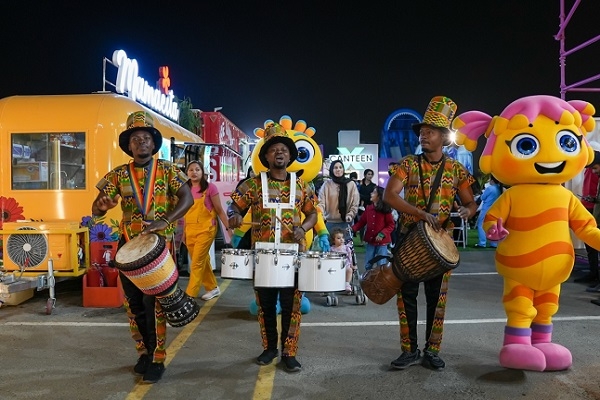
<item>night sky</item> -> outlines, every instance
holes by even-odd
[[[217,106],[233,122],[249,134],[265,120],[290,115],[294,121],[301,118],[317,130],[316,141],[325,145],[326,155],[335,152],[338,130],[361,130],[362,142],[377,143],[387,116],[399,108],[411,108],[422,114],[430,98],[436,95],[449,95],[458,105],[458,113],[474,109],[495,115],[513,100],[526,95],[543,94],[560,95],[559,42],[553,38],[559,29],[559,0],[451,1],[367,1],[352,5],[350,1],[218,1],[164,2],[94,1],[84,2],[12,1],[4,5],[3,22],[0,26],[2,52],[0,97],[15,95],[88,93],[102,89],[102,59],[111,57],[114,50],[123,49],[140,63],[140,76],[152,84],[158,79],[158,66],[170,66],[171,87],[177,96],[190,98],[195,108],[210,111]],[[600,27],[597,23],[600,5],[596,0],[583,0],[566,32],[568,49],[600,34]],[[567,85],[597,74],[600,70],[597,61],[600,42],[587,49],[567,58]],[[568,93],[567,99],[580,98],[594,103],[600,112],[600,93]],[[574,1],[565,0],[567,13]]]

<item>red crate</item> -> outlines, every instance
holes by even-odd
[[[122,307],[124,300],[124,294],[120,279],[117,279],[117,287],[89,287],[87,284],[87,273],[83,277],[83,307],[112,308]]]

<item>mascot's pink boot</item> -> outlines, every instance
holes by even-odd
[[[544,352],[537,348],[532,346],[531,329],[527,328],[514,328],[505,326],[504,344],[500,352],[499,358],[501,366],[505,368],[538,371],[544,371],[546,368],[546,358]]]
[[[532,324],[532,331],[531,342],[533,346],[543,352],[546,362],[546,366],[545,371],[559,371],[568,369],[572,364],[572,356],[570,351],[562,345],[554,343],[551,343],[553,324]]]

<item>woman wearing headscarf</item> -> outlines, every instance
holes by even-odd
[[[321,188],[318,196],[319,202],[319,206],[323,212],[323,216],[326,222],[326,227],[330,233],[336,228],[342,228],[346,234],[346,239],[351,239],[348,230],[349,223],[352,223],[358,211],[359,200],[360,196],[355,183],[344,175],[345,169],[343,163],[338,160],[331,162],[329,170],[329,175],[331,179],[326,181]]]

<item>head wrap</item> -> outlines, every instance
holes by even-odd
[[[345,221],[347,209],[348,182],[354,182],[343,175],[340,177],[336,177],[333,172],[333,169],[336,163],[342,164],[342,168],[344,168],[342,161],[338,160],[334,160],[331,164],[329,168],[329,173],[331,180],[339,186],[338,205],[338,209],[343,221]]]

